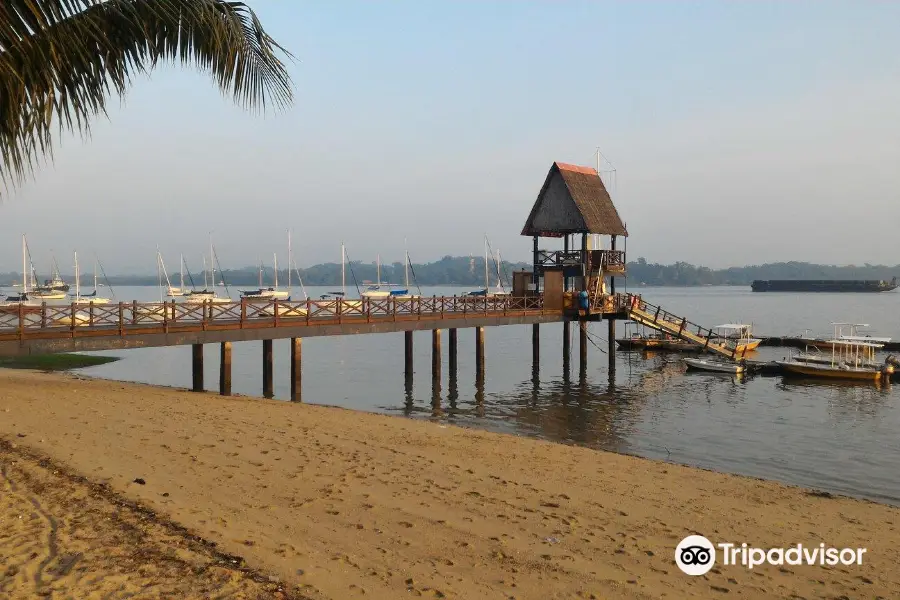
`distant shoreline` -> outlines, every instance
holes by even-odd
[[[628,278],[617,278],[617,282],[627,281],[628,286],[674,287],[749,286],[753,280],[816,279],[888,280],[900,274],[900,265],[850,265],[840,266],[799,262],[784,262],[716,269],[679,262],[668,264],[649,263],[642,257],[627,264]],[[412,265],[406,269],[401,262],[380,265],[380,281],[414,288],[418,286],[469,286],[477,290],[485,287],[485,258],[447,256],[437,261]],[[324,263],[290,271],[290,280],[296,286],[299,278],[308,287],[341,285],[341,264]],[[373,263],[352,262],[346,265],[344,282],[347,288],[360,287],[379,280],[378,267]],[[259,267],[243,267],[215,272],[216,281],[225,280],[230,287],[256,288],[260,281]],[[487,265],[489,285],[496,285],[499,271],[505,286],[510,288],[513,271],[532,271],[529,262],[502,262],[499,268],[490,258]],[[113,286],[156,286],[160,284],[157,274],[121,274],[100,278],[100,283],[109,283]],[[202,271],[184,274],[184,286],[201,289],[207,285]],[[21,281],[22,275],[14,272],[0,273],[0,286],[9,289],[13,282]],[[263,267],[262,285],[272,285],[276,279],[271,268]],[[288,270],[280,269],[276,278],[282,287],[288,287]],[[168,280],[174,285],[181,287],[181,273],[169,272]],[[93,277],[83,276],[80,281],[87,290],[93,288]],[[74,282],[73,276],[64,274],[63,280]],[[43,281],[48,274],[38,274],[37,279]]]

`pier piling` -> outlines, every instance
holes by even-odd
[[[225,396],[230,396],[232,393],[232,342],[222,342],[220,345],[220,360],[219,383],[219,394]]]
[[[570,348],[571,344],[570,337],[570,321],[563,321],[563,361],[564,365],[568,365],[570,358]]]
[[[203,348],[203,344],[192,344],[192,390],[195,392],[204,392],[204,383]]]
[[[302,402],[302,338],[291,338],[291,402]]]
[[[476,327],[475,330],[476,356],[476,377],[480,376],[483,380],[484,375],[485,365],[484,340],[484,327]]]
[[[263,340],[263,363],[262,367],[263,383],[263,397],[270,398],[274,397],[273,375],[273,340]]]
[[[432,380],[438,382],[441,380],[441,329],[434,329],[432,332]]]
[[[448,344],[448,367],[451,377],[455,376],[457,369],[457,329],[454,328],[449,329]]]
[[[539,366],[540,358],[540,324],[532,324],[532,350],[533,366],[535,367]]]
[[[587,331],[587,323],[583,321],[579,323],[579,358],[580,362],[579,365],[581,371],[586,371],[587,365],[588,340]]]
[[[608,319],[608,351],[609,367],[610,371],[615,370],[616,345],[615,341],[616,333],[616,325],[614,319]]]
[[[411,377],[413,373],[413,331],[405,331],[404,334],[405,362],[405,373],[407,377]]]

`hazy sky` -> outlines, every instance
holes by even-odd
[[[53,164],[0,204],[0,271],[20,268],[20,233],[26,232],[38,270],[45,271],[51,248],[65,267],[73,251],[99,255],[109,273],[154,272],[157,243],[173,271],[182,251],[197,270],[211,229],[224,267],[245,266],[278,250],[280,262],[286,258],[286,228],[293,228],[295,260],[301,265],[338,260],[343,239],[353,260],[401,259],[405,237],[413,260],[421,263],[448,254],[481,254],[484,232],[508,259],[528,259],[532,241],[518,234],[553,160],[589,164],[598,145],[616,168],[615,202],[630,231],[628,256],[663,262],[682,260],[716,267],[792,259],[831,263],[900,262],[900,35],[900,2],[542,2],[484,1],[306,2],[251,0],[270,32],[299,58],[290,68],[296,84],[296,103],[287,112],[266,118],[246,114],[220,95],[206,74],[167,65],[137,83],[122,107],[96,123],[91,141],[65,136]]]

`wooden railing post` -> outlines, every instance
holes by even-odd
[[[240,328],[243,329],[247,318],[247,302],[246,298],[242,297],[240,301]]]
[[[74,331],[76,324],[76,305],[73,301],[70,306],[70,328]]]
[[[280,322],[279,315],[279,301],[277,300],[273,300],[273,304],[274,322],[275,327],[278,327]]]
[[[93,327],[94,325],[94,303],[90,301],[89,306],[89,327]]]
[[[124,303],[120,301],[118,304],[118,318],[119,332],[120,336],[124,336]]]
[[[24,339],[24,306],[21,302],[18,306],[18,324],[19,334],[20,340]]]
[[[41,328],[46,328],[47,324],[47,320],[46,311],[47,306],[46,301],[42,301],[41,310]]]
[[[135,300],[133,301],[132,302],[132,324],[135,325],[138,323],[138,304],[136,300]]]

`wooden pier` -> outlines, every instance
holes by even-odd
[[[629,235],[596,169],[553,162],[521,234],[533,238],[533,270],[513,273],[512,294],[473,296],[401,297],[291,301],[256,301],[187,303],[177,302],[134,302],[105,305],[53,305],[0,307],[0,356],[192,345],[193,390],[203,391],[203,344],[220,343],[219,393],[232,394],[232,343],[262,341],[262,394],[270,398],[274,392],[272,339],[291,339],[291,400],[302,399],[302,338],[324,336],[404,332],[404,366],[409,397],[413,370],[413,330],[432,330],[432,375],[436,386],[440,387],[442,358],[441,330],[448,329],[448,366],[455,379],[459,328],[475,328],[476,395],[484,395],[485,365],[485,328],[508,325],[532,325],[533,362],[540,361],[540,324],[564,323],[563,363],[569,365],[569,321],[578,321],[580,370],[587,369],[587,321],[609,320],[610,369],[615,359],[614,320],[628,318],[633,297],[615,293],[615,277],[625,275],[626,254],[616,248],[616,238]],[[541,250],[539,238],[563,238],[563,250]],[[595,236],[610,236],[609,248],[592,248]],[[579,235],[581,248],[574,248]]]

